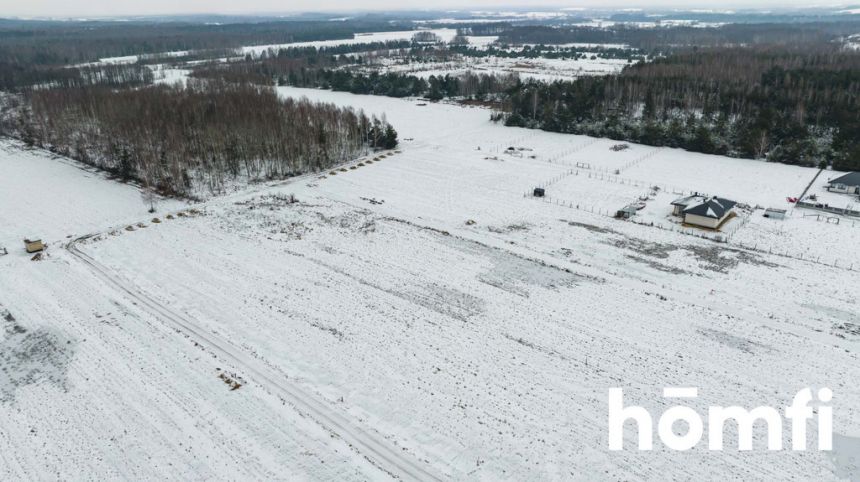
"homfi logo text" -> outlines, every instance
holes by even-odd
[[[832,407],[825,405],[832,400],[833,394],[829,388],[818,389],[816,401],[810,388],[804,388],[795,395],[791,404],[781,410],[773,407],[760,406],[749,410],[739,406],[710,406],[704,419],[694,408],[679,405],[670,407],[657,420],[657,433],[661,442],[669,449],[680,451],[688,450],[699,444],[704,434],[706,418],[708,431],[708,450],[723,451],[725,425],[729,422],[736,424],[738,436],[737,449],[744,451],[753,449],[753,429],[767,430],[767,449],[774,451],[783,450],[783,428],[790,425],[791,449],[797,451],[807,450],[807,428],[809,420],[816,418],[818,430],[818,450],[832,450]],[[624,450],[623,434],[625,421],[634,421],[638,431],[638,450],[653,450],[654,420],[645,408],[638,406],[624,406],[622,388],[611,388],[609,392],[608,415],[609,449],[615,451]],[[692,399],[698,396],[698,388],[670,387],[663,390],[663,398]],[[686,434],[677,434],[674,429],[675,423],[686,422]],[[812,408],[813,404],[817,405],[817,417]]]

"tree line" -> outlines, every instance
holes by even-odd
[[[247,23],[231,23],[220,25],[186,22],[159,22],[143,21],[121,22],[65,22],[0,20],[0,90],[15,91],[37,86],[54,85],[61,87],[92,84],[90,73],[80,71],[81,65],[94,62],[106,57],[139,56],[138,63],[144,64],[230,57],[236,54],[230,49],[250,45],[283,44],[292,42],[343,39],[352,39],[356,33],[397,29],[396,25],[376,20],[352,20],[345,22],[307,21],[290,21]],[[165,52],[182,52],[176,56],[165,56]]]
[[[857,33],[860,28],[860,20],[843,20],[841,21],[792,23],[731,23],[715,27],[675,26],[642,28],[629,24],[621,24],[602,27],[586,26],[565,26],[559,27],[539,26],[508,26],[499,35],[499,43],[516,45],[529,44],[564,44],[573,43],[624,44],[653,54],[674,52],[677,48],[700,47],[773,45],[804,47],[830,43],[837,39]]]
[[[134,180],[166,194],[191,196],[204,190],[218,193],[232,179],[273,179],[322,170],[364,154],[369,149],[394,147],[397,143],[397,133],[384,119],[372,118],[352,109],[301,100],[279,98],[273,88],[213,80],[189,80],[186,86],[155,86],[139,89],[113,89],[100,86],[31,90],[22,95],[1,124],[4,134],[18,137],[29,145],[41,147],[111,172],[123,179]]]
[[[414,64],[427,61],[434,62],[447,61],[462,54],[440,45],[431,46],[407,41],[390,41],[329,48],[303,47],[267,51],[259,56],[249,55],[242,59],[223,63],[210,63],[195,67],[191,76],[203,79],[218,79],[233,82],[246,82],[263,85],[291,86],[309,88],[320,88],[359,94],[395,97],[425,97],[431,100],[439,100],[452,97],[483,99],[506,91],[519,81],[518,76],[468,72],[456,75],[431,75],[425,78],[414,75],[390,72],[381,72],[373,67],[376,57],[390,56]]]
[[[180,21],[172,22],[143,21],[121,22],[106,21],[84,22],[0,21],[0,62],[61,66],[95,61],[101,58],[148,54],[177,51],[189,51],[230,48],[253,45],[282,44],[295,42],[344,39],[352,39],[356,33],[403,29],[386,21],[353,19],[345,22],[330,22],[321,20],[227,23],[218,25]]]
[[[539,83],[526,81],[508,92],[505,99],[506,109],[500,117],[509,125],[531,127],[552,131],[593,135],[633,141],[651,145],[679,147],[694,151],[804,165],[832,162],[838,169],[860,169],[860,53],[830,48],[797,49],[771,46],[695,49],[677,53],[651,62],[628,66],[620,75],[580,78],[572,82]]]
[[[523,58],[532,59],[539,58],[572,60],[592,58],[621,59],[631,61],[645,60],[645,56],[638,49],[628,48],[598,46],[590,47],[569,47],[549,45],[525,45],[518,48],[502,45],[498,47],[491,45],[484,48],[476,48],[465,45],[452,45],[448,48],[453,52],[468,57],[484,58],[489,57],[512,58]]]
[[[153,71],[142,64],[80,66],[76,67],[60,67],[28,65],[13,65],[0,63],[0,91],[15,92],[32,89],[57,88],[67,88],[98,85],[103,85],[116,87],[125,86],[139,86],[153,83]]]
[[[425,78],[410,74],[376,71],[362,64],[359,56],[301,55],[283,55],[215,66],[195,75],[229,78],[239,72],[258,83],[329,89],[354,93],[398,97],[424,97],[434,100],[453,97],[479,99],[500,106],[493,118],[509,125],[613,138],[660,146],[680,147],[693,151],[803,165],[830,163],[838,169],[860,169],[860,52],[846,50],[831,41],[807,44],[792,43],[821,33],[816,26],[806,26],[784,38],[782,43],[739,46],[672,48],[670,53],[658,56],[650,62],[631,63],[620,74],[554,82],[520,81],[517,77],[488,74],[434,75]],[[413,63],[451,59],[473,50],[462,46],[414,46],[394,51],[399,59]],[[733,29],[725,29],[698,35],[700,41],[725,34]],[[565,50],[538,46],[528,48],[542,55]],[[765,27],[763,38],[777,37],[786,31],[780,27],[771,32]],[[842,27],[840,23],[829,23],[827,36]],[[739,26],[740,32],[749,32],[748,26]],[[666,37],[666,31],[651,36]]]

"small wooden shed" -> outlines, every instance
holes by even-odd
[[[763,216],[767,218],[783,220],[786,216],[787,211],[785,209],[767,208],[764,213]]]
[[[544,197],[545,195],[545,189],[543,188],[535,188],[533,192],[534,197]]]
[[[33,253],[43,251],[45,248],[45,246],[41,239],[31,239],[27,238],[29,239],[24,239],[25,248],[27,253]]]

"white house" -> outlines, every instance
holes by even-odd
[[[851,194],[860,194],[860,172],[852,172],[831,180],[828,183],[827,190],[831,192]]]
[[[699,195],[695,195],[679,199],[673,202],[674,209],[673,212],[677,215],[682,216],[685,224],[703,227],[711,229],[717,229],[734,214],[735,201],[717,197],[706,197]]]

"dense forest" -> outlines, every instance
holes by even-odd
[[[675,50],[696,46],[701,47],[775,45],[799,47],[830,43],[836,39],[858,33],[860,22],[843,20],[828,22],[731,24],[708,28],[689,26],[678,26],[651,28],[641,28],[628,24],[621,24],[604,27],[582,26],[550,27],[546,26],[510,26],[503,29],[499,35],[499,43],[504,44],[557,44],[580,43],[622,44],[654,54],[671,52]]]
[[[219,62],[203,64],[194,69],[193,76],[199,78],[213,78],[224,79],[236,82],[248,82],[263,85],[270,85],[276,82],[280,85],[297,85],[300,79],[311,78],[321,76],[320,72],[348,65],[361,65],[374,62],[378,58],[391,55],[406,56],[413,44],[409,41],[390,41],[351,44],[329,47],[294,47],[264,50],[258,57],[248,54],[242,58],[226,62]],[[312,82],[303,80],[304,85],[309,86]]]
[[[42,147],[109,171],[124,179],[134,180],[166,194],[192,195],[202,189],[218,193],[230,179],[272,179],[321,170],[359,156],[371,148],[391,148],[397,144],[397,132],[383,120],[369,118],[362,113],[329,105],[279,98],[272,88],[216,81],[192,81],[185,86],[154,86],[142,89],[113,89],[101,86],[33,90],[18,98],[5,117],[2,127],[5,134],[17,137],[30,145]]]
[[[317,48],[313,47],[287,48],[265,51],[259,56],[248,56],[234,61],[203,64],[195,68],[191,75],[197,78],[209,78],[258,84],[320,88],[362,94],[395,97],[426,97],[432,100],[454,97],[463,97],[483,99],[492,94],[500,94],[511,88],[519,80],[513,75],[503,75],[467,73],[459,75],[441,75],[424,78],[408,74],[382,73],[375,68],[381,59],[390,58],[411,64],[423,62],[443,62],[461,58],[463,54],[458,49],[439,44],[428,45],[420,40],[429,36],[417,36],[411,40],[367,43]]]
[[[345,64],[356,65],[354,59],[340,60],[334,58],[318,59],[309,65],[307,58],[299,59],[270,57],[262,60],[257,59],[221,65],[211,65],[196,69],[191,75],[195,77],[220,79],[235,82],[247,82],[262,85],[286,85],[298,87],[327,89],[367,95],[376,95],[401,98],[406,97],[425,97],[431,100],[458,97],[484,99],[488,96],[507,92],[520,81],[517,76],[467,72],[459,75],[432,75],[426,78],[406,74],[392,73],[381,73],[375,70],[368,72],[339,68]]]
[[[522,83],[507,93],[505,120],[508,125],[534,127],[552,131],[586,134],[640,142],[651,145],[679,147],[694,151],[768,160],[792,164],[813,165],[830,160],[837,169],[860,169],[860,53],[808,46],[803,50],[769,46],[760,47],[695,49],[626,68],[620,75],[580,78],[573,82],[540,83],[532,82]]]
[[[349,22],[310,21],[286,21],[251,23],[231,23],[220,25],[180,22],[18,22],[0,21],[0,62],[45,65],[66,65],[94,61],[100,58],[159,53],[163,52],[233,48],[249,45],[283,44],[294,42],[353,38],[356,33],[393,30],[399,27],[388,22],[353,20]]]
[[[352,38],[356,33],[395,29],[395,25],[377,20],[369,21],[355,20],[348,22],[306,21],[287,21],[215,25],[181,22],[49,22],[0,20],[0,90],[21,90],[36,85],[89,85],[72,66],[95,61],[101,58],[137,55],[142,56],[139,63],[161,62],[165,58],[157,54],[168,52],[189,52],[184,55],[173,57],[171,61],[229,57],[230,49],[248,45],[276,44],[293,42]]]

